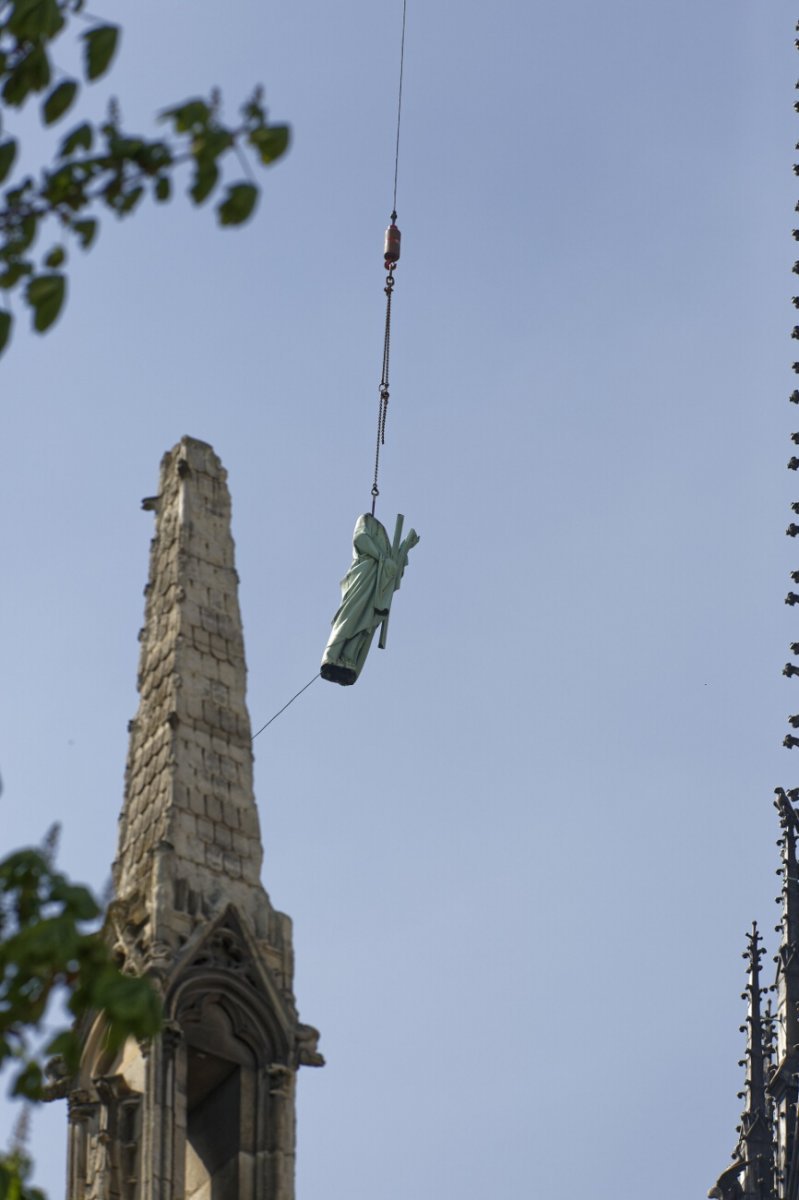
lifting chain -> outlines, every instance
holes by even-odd
[[[380,495],[378,484],[380,452],[385,440],[385,430],[389,397],[389,381],[391,314],[394,283],[394,270],[400,254],[400,232],[396,225],[397,212],[393,211],[391,215],[391,223],[386,232],[384,251],[384,261],[387,273],[384,291],[386,298],[386,310],[382,368],[379,390],[379,404],[375,453],[374,476],[371,492],[372,502],[371,511],[374,516],[377,497]]]

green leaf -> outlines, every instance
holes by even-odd
[[[82,249],[88,249],[94,240],[97,231],[98,223],[96,219],[84,219],[86,220],[75,221],[72,226],[80,241]]]
[[[1,94],[3,102],[13,107],[20,107],[30,90],[26,73],[21,67],[8,73],[3,85]]]
[[[20,107],[31,92],[42,91],[50,84],[51,72],[49,60],[41,44],[37,44],[8,74],[2,89],[2,97],[4,102],[13,107]]]
[[[248,219],[254,210],[258,196],[258,190],[254,185],[248,183],[229,186],[226,199],[218,207],[218,216],[220,224],[224,226],[239,225]]]
[[[51,71],[50,62],[45,51],[41,46],[37,46],[27,59],[25,65],[30,75],[31,81],[31,90],[42,91],[49,86],[51,78]]]
[[[196,163],[196,170],[194,182],[190,190],[191,197],[195,204],[200,204],[207,198],[218,181],[219,171],[214,160],[204,159]]]
[[[23,250],[27,249],[33,242],[36,236],[38,228],[38,217],[34,214],[29,212],[20,222],[9,241],[13,244],[14,253],[18,253]]]
[[[1,355],[9,341],[13,321],[12,314],[5,310],[0,310],[0,353]]]
[[[55,322],[61,310],[65,297],[65,276],[58,274],[39,275],[30,281],[26,290],[26,300],[34,310],[33,324],[36,332],[44,332]]]
[[[260,125],[264,123],[266,114],[262,102],[263,98],[262,89],[259,85],[256,89],[253,95],[242,107],[241,111],[247,120],[251,121]]]
[[[155,186],[155,197],[157,201],[162,202],[166,201],[170,198],[171,192],[171,182],[168,176],[162,175],[157,180]]]
[[[119,215],[125,215],[132,211],[141,198],[144,192],[144,187],[140,185],[130,190],[116,203],[115,208]]]
[[[14,1149],[10,1153],[0,1155],[0,1200],[46,1200],[45,1194],[38,1188],[31,1186],[28,1182],[32,1167],[29,1157],[18,1149]]]
[[[4,181],[10,172],[16,157],[17,149],[17,143],[15,139],[10,139],[0,144],[0,183]]]
[[[176,132],[187,132],[191,130],[202,130],[207,126],[211,113],[208,104],[198,99],[186,102],[171,109],[164,110],[159,114],[161,120],[173,119]]]
[[[75,100],[78,90],[78,82],[67,80],[57,85],[45,100],[42,106],[42,120],[45,125],[49,125],[55,122],[62,116]]]
[[[4,270],[0,271],[0,288],[9,289],[15,286],[24,275],[31,274],[33,270],[32,264],[25,261],[13,261]]]
[[[7,24],[8,31],[21,40],[34,40],[39,38],[52,39],[63,27],[64,23],[57,0],[16,0]]]
[[[146,148],[145,143],[142,138],[121,137],[115,136],[109,142],[109,152],[115,157],[119,159],[127,158],[138,161],[140,155]]]
[[[75,953],[78,935],[73,922],[69,916],[56,916],[40,920],[19,932],[5,944],[12,947],[15,957],[24,960],[31,970],[41,965],[48,969],[60,969]],[[40,276],[30,282],[25,296],[36,309],[52,300],[55,289],[52,280],[60,281],[63,300],[63,276]],[[38,331],[42,331],[55,319],[56,314]]]
[[[91,892],[85,886],[72,884],[63,875],[55,875],[49,899],[63,904],[65,914],[69,915],[77,921],[87,921],[99,916],[101,911]]]
[[[148,980],[121,975],[114,967],[109,965],[103,972],[94,974],[91,1007],[102,1009],[109,1023],[108,1042],[113,1045],[120,1045],[128,1035],[143,1037],[150,1036],[160,1028],[162,1017],[161,1004]]]
[[[269,127],[259,127],[251,132],[248,139],[251,145],[257,150],[259,158],[262,164],[267,165],[275,161],[284,154],[288,147],[290,139],[290,128],[286,125],[277,125]]]
[[[217,159],[234,144],[234,138],[228,130],[216,127],[210,127],[203,130],[196,135],[192,146],[192,152],[197,161]]]
[[[44,1053],[50,1055],[72,1054],[76,1043],[78,1040],[74,1031],[70,1030],[62,1030],[53,1037],[44,1047]]]
[[[33,1061],[27,1063],[15,1079],[10,1093],[15,1096],[22,1096],[34,1100],[42,1099],[43,1075],[41,1068]]]
[[[87,152],[91,150],[93,139],[93,128],[88,122],[84,122],[71,131],[64,139],[59,150],[59,157],[66,157],[72,154],[78,149],[83,149]]]
[[[134,156],[135,160],[148,174],[155,175],[161,170],[172,164],[172,154],[170,148],[163,142],[144,143]]]
[[[53,209],[63,204],[67,204],[76,209],[83,208],[86,203],[84,184],[85,176],[76,164],[67,162],[51,174],[46,174],[40,192],[41,197],[47,201],[50,208]]]
[[[89,30],[83,36],[85,43],[85,70],[87,79],[92,81],[102,76],[108,69],[117,48],[120,30],[118,26],[112,25],[99,25]]]
[[[75,1069],[80,1062],[81,1050],[80,1039],[74,1030],[62,1030],[44,1046],[43,1053],[49,1056],[58,1056],[62,1057],[68,1069]]]
[[[60,266],[64,263],[66,257],[65,248],[61,245],[57,245],[48,253],[44,260],[45,264],[48,268],[56,268]]]

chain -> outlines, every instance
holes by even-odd
[[[380,495],[378,485],[380,450],[385,441],[385,430],[389,397],[390,332],[391,328],[391,308],[394,284],[393,265],[388,271],[384,292],[387,297],[382,369],[379,391],[379,401],[373,485],[371,489],[372,503],[371,511],[374,516],[377,497]]]

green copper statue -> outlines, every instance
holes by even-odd
[[[377,627],[382,624],[379,646],[385,648],[389,613],[393,593],[399,588],[410,550],[420,539],[413,528],[405,539],[400,541],[404,516],[398,515],[393,544],[382,524],[372,515],[367,513],[358,518],[353,535],[353,562],[341,583],[342,601],[332,621],[332,630],[323,654],[321,674],[324,679],[344,685],[351,685],[356,681],[363,667]]]

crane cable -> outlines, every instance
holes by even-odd
[[[391,305],[394,283],[393,271],[399,258],[400,246],[400,232],[396,225],[397,214],[396,207],[403,79],[407,0],[403,0],[403,6],[395,152],[393,195],[393,205],[390,219],[391,223],[385,234],[384,257],[387,276],[384,291],[387,298],[382,370],[379,391],[380,401],[378,419],[374,479],[371,491],[372,501],[371,511],[374,516],[376,500],[379,494],[378,482],[380,450],[385,438],[385,427],[389,393],[389,376]],[[252,742],[319,678],[321,672],[317,672],[294,696],[251,736]]]
[[[384,253],[384,263],[387,273],[384,289],[386,304],[382,369],[379,387],[379,400],[373,482],[371,490],[371,512],[374,517],[377,498],[380,494],[378,483],[381,449],[385,441],[385,430],[389,397],[389,380],[391,317],[395,267],[399,259],[401,235],[396,223],[397,217],[397,189],[402,100],[407,0],[403,0],[403,5],[396,129],[393,200],[390,224],[385,234]]]

